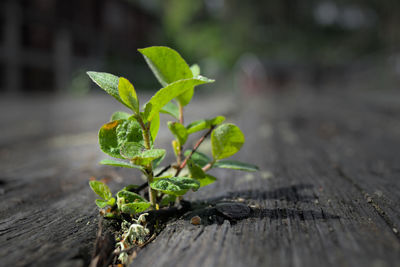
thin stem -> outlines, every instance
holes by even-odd
[[[211,169],[215,162],[215,160],[212,161],[205,165],[202,169],[204,172],[209,171],[207,170]]]
[[[148,185],[149,189],[148,188],[149,194],[149,199],[152,206],[154,209],[156,206],[156,192],[150,187],[150,183],[153,182],[153,175],[152,164],[150,163],[146,168],[146,173]],[[151,149],[150,138],[150,130],[149,132],[150,124],[147,128],[142,119],[139,115],[137,119],[143,131],[143,138],[145,142],[145,146],[147,150]]]
[[[183,105],[179,103],[178,102],[179,112],[179,122],[182,124],[184,124],[183,107]]]
[[[196,143],[195,145],[188,156],[186,157],[182,163],[178,168],[176,173],[175,176],[178,176],[181,171],[186,165],[188,161],[197,150],[201,144],[207,137],[212,131],[215,127],[216,126],[212,126]]]

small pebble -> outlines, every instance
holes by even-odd
[[[195,216],[191,218],[190,223],[194,225],[200,225],[201,223],[201,218],[199,216]]]
[[[399,233],[397,232],[399,231],[395,228],[392,229],[395,234]]]
[[[372,198],[371,197],[367,197],[367,201],[368,203],[372,203]]]

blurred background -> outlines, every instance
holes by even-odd
[[[167,45],[179,51],[189,64],[199,63],[205,76],[216,78],[218,82],[212,89],[245,91],[252,94],[270,90],[284,90],[306,84],[315,91],[333,86],[338,90],[357,87],[367,90],[397,89],[400,77],[400,2],[395,0],[284,0],[278,1],[256,0],[249,1],[229,0],[10,0],[0,0],[0,95],[61,94],[84,95],[92,91],[97,92],[84,73],[88,70],[104,71],[127,77],[139,90],[158,89],[158,84],[136,49],[153,45]]]

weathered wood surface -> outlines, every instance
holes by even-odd
[[[399,192],[400,148],[400,94],[396,92],[324,92],[317,94],[306,91],[292,91],[284,94],[259,96],[252,98],[199,99],[190,105],[193,109],[187,120],[222,114],[245,130],[247,142],[236,158],[241,160],[258,164],[261,168],[260,172],[251,174],[226,170],[212,170],[220,181],[189,196],[190,200],[217,202],[236,201],[252,207],[249,218],[195,226],[190,223],[191,213],[170,223],[156,239],[139,252],[131,266],[383,266],[400,266],[400,196]],[[125,184],[141,181],[137,172],[108,167],[101,167],[96,164],[103,156],[97,147],[96,130],[118,106],[112,99],[96,96],[86,99],[42,99],[17,101],[1,98],[0,115],[3,126],[0,137],[0,254],[2,266],[48,265],[75,266],[88,264],[96,235],[98,219],[93,195],[87,185],[89,177],[109,178],[111,187],[115,190]],[[160,135],[160,145],[168,146],[170,135],[165,132]]]

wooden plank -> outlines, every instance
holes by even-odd
[[[190,218],[197,214],[208,214],[203,210],[193,211],[176,220],[171,221],[155,240],[139,252],[131,266],[353,266],[400,266],[400,242],[385,218],[372,203],[366,199],[365,193],[372,195],[376,189],[381,190],[387,203],[376,202],[394,224],[398,215],[398,183],[395,177],[397,163],[394,152],[378,148],[397,148],[396,121],[371,109],[358,130],[353,132],[350,124],[354,121],[349,115],[352,111],[355,118],[360,118],[371,104],[381,106],[377,100],[360,99],[348,93],[346,100],[329,92],[318,96],[301,92],[287,95],[272,95],[235,101],[221,98],[201,98],[194,102],[186,120],[198,119],[204,116],[227,115],[229,121],[238,124],[245,132],[247,142],[235,159],[258,164],[261,168],[260,172],[250,174],[220,169],[211,171],[220,181],[188,196],[189,200],[200,203],[205,201],[214,207],[216,203],[233,201],[247,205],[252,209],[248,218],[232,220],[220,216],[202,217],[203,225],[191,225]],[[98,218],[93,195],[87,185],[89,176],[109,179],[113,191],[128,183],[137,183],[141,181],[138,173],[109,167],[101,167],[96,164],[103,156],[97,147],[96,130],[119,104],[105,98],[92,96],[86,99],[38,99],[34,101],[2,101],[0,116],[9,113],[4,119],[9,128],[0,138],[0,158],[2,173],[0,180],[0,255],[3,266],[52,265],[78,266],[88,264],[96,235]],[[359,139],[357,133],[374,128],[378,121],[384,135],[377,138],[368,133]],[[378,154],[390,168],[376,172],[377,168],[367,169]],[[24,124],[34,119],[41,123],[38,131],[24,130]],[[165,130],[160,133],[159,145],[167,148],[171,137]],[[357,147],[356,159],[352,159],[342,147]],[[328,122],[334,122],[337,130],[333,131]],[[368,171],[370,176],[363,182],[363,174]],[[203,150],[210,146],[206,141]],[[349,179],[338,170],[338,165],[342,171]],[[205,110],[205,103],[211,106]]]

